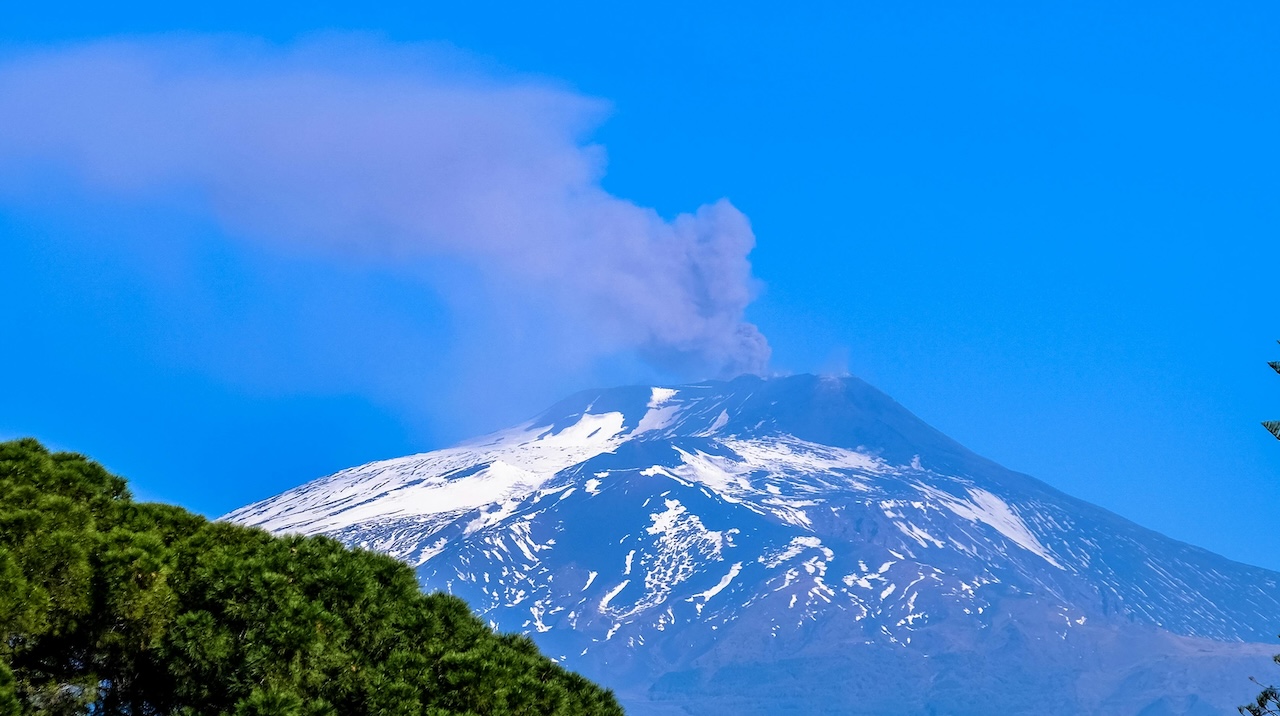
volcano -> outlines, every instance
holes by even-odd
[[[224,519],[281,533],[319,534],[395,556],[415,567],[424,588],[459,594],[497,630],[527,633],[552,658],[616,691],[630,714],[761,714],[1104,714],[1153,716],[1231,714],[1258,689],[1247,677],[1266,674],[1280,624],[1280,575],[1182,544],[980,457],[927,425],[886,395],[854,377],[796,376],[587,391],[567,398],[525,424],[450,448],[347,469],[230,513]]]

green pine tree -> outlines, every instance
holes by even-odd
[[[457,597],[422,593],[412,569],[382,554],[349,549],[326,537],[275,537],[261,530],[209,521],[175,507],[132,502],[124,481],[79,455],[49,452],[32,439],[0,444],[0,716],[374,716],[622,716],[614,695],[544,657],[526,637],[494,634]]]
[[[1280,716],[1280,690],[1273,686],[1265,686],[1253,703],[1240,707],[1239,712],[1244,716]],[[1278,439],[1280,439],[1280,421],[1265,421],[1261,424]],[[1280,373],[1280,362],[1273,361],[1267,364],[1278,373]],[[1274,658],[1275,663],[1280,664],[1280,654]]]
[[[1278,439],[1280,439],[1280,421],[1263,421],[1262,426]],[[1280,361],[1273,361],[1268,363],[1269,366],[1278,373],[1280,373]]]
[[[1261,424],[1278,439],[1280,439],[1280,421],[1265,421]]]

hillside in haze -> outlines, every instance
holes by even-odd
[[[630,387],[579,393],[523,425],[448,449],[352,468],[238,510],[226,519],[279,532],[321,534],[390,554],[416,567],[423,588],[459,594],[496,628],[528,633],[548,655],[617,691],[630,714],[756,714],[1230,714],[1254,693],[1250,675],[1264,672],[1280,622],[1280,575],[1179,543],[982,458],[929,427],[888,397],[856,378],[803,376],[659,387]]]

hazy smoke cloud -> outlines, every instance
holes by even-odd
[[[37,172],[68,172],[90,193],[134,201],[192,201],[233,235],[284,252],[397,268],[433,261],[455,262],[477,278],[468,290],[482,292],[490,304],[529,302],[556,323],[555,332],[579,336],[579,351],[601,356],[628,351],[702,375],[763,371],[770,355],[766,339],[742,317],[754,291],[748,255],[755,241],[746,218],[725,200],[669,220],[601,189],[604,153],[585,139],[608,110],[603,104],[539,80],[504,78],[459,68],[457,58],[422,48],[397,48],[359,40],[332,38],[283,51],[243,41],[207,40],[109,42],[12,57],[0,64],[0,181],[12,188]]]

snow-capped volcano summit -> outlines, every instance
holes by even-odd
[[[525,632],[574,669],[617,689],[631,713],[1135,714],[1230,713],[1252,690],[1247,676],[1266,668],[1268,644],[1280,630],[1280,576],[1163,537],[983,459],[926,425],[888,397],[855,378],[806,376],[580,392],[522,425],[456,447],[352,468],[236,511],[226,518],[275,531],[330,535],[350,544],[386,552],[417,566],[424,587],[457,593],[500,630]]]

